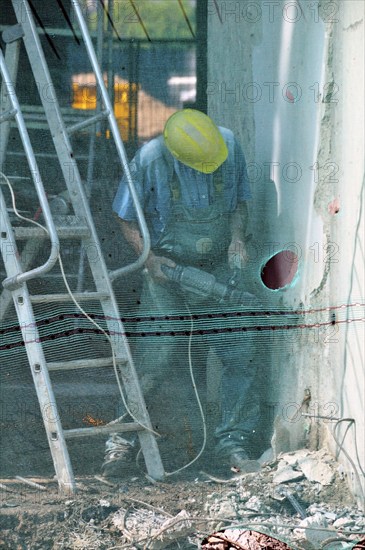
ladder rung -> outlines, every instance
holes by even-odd
[[[64,435],[65,439],[70,439],[86,437],[101,435],[109,433],[116,433],[136,431],[140,431],[145,429],[139,424],[135,422],[124,423],[115,423],[103,426],[86,428],[79,428],[75,429],[63,430]]]
[[[91,117],[86,120],[82,121],[71,126],[67,127],[67,131],[69,135],[70,134],[87,127],[105,118],[109,115],[109,111],[108,110],[104,110],[99,113]]]
[[[60,158],[55,154],[51,153],[47,153],[35,152],[35,156],[41,158]],[[26,156],[24,152],[18,151],[8,151],[7,154],[13,156],[22,157]],[[85,160],[85,161],[89,160],[89,156],[87,155],[74,155],[75,160]],[[29,124],[27,125],[28,129],[37,128]],[[48,126],[44,126],[45,129],[48,129]]]
[[[32,303],[40,303],[61,302],[65,302],[72,301],[72,299],[68,293],[63,294],[49,294],[31,295],[30,298]],[[85,292],[81,293],[75,292],[73,295],[76,301],[100,301],[109,298],[109,294],[101,292]]]
[[[106,358],[92,359],[76,360],[70,361],[48,362],[47,367],[49,371],[64,370],[69,370],[91,368],[98,368],[112,366],[113,364],[113,357],[104,357]],[[116,363],[118,364],[125,363],[127,359],[116,358]]]
[[[64,226],[56,227],[57,235],[58,233],[59,238],[66,239],[75,239],[82,238],[90,236],[90,232],[87,226],[80,225],[76,226],[69,225],[71,226]],[[26,240],[30,238],[39,238],[44,239],[48,238],[48,233],[40,228],[38,227],[14,227],[14,234],[16,239]]]
[[[5,112],[0,115],[0,123],[13,119],[17,113],[17,111],[16,109],[12,109],[10,110]]]

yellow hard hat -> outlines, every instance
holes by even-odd
[[[224,140],[218,128],[210,117],[197,110],[191,109],[185,109],[175,113],[167,120],[164,130],[164,139],[167,147],[174,157],[184,164],[198,171],[208,174],[213,173],[226,159],[228,155],[228,150]]]

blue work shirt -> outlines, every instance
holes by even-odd
[[[190,208],[203,208],[209,206],[214,201],[215,191],[213,179],[213,174],[204,174],[181,163],[171,155],[164,143],[163,136],[159,136],[144,145],[136,154],[130,165],[131,174],[151,236],[152,247],[156,245],[169,219],[172,203],[171,182],[175,171],[178,179],[180,191],[180,199],[184,205]],[[245,160],[242,150],[231,130],[219,127],[228,149],[228,157],[221,167],[224,186],[223,195],[228,213],[236,210],[237,204],[251,198],[250,190]],[[113,209],[124,221],[138,221],[125,174],[121,181],[113,203]]]

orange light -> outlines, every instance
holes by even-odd
[[[92,426],[101,426],[106,424],[106,422],[100,419],[94,419],[91,415],[87,414],[83,419],[83,422]]]
[[[115,76],[114,87],[114,112],[122,139],[125,141],[129,140],[130,135],[134,135],[136,131],[136,107],[139,85],[134,83],[132,84]],[[72,76],[72,108],[82,110],[95,110],[97,105],[97,90],[95,76],[91,73],[85,73]],[[106,138],[110,138],[110,131],[107,129]],[[135,100],[130,102],[130,93]]]

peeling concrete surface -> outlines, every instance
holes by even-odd
[[[314,450],[324,445],[339,453],[349,483],[361,506],[365,507],[365,483],[361,465],[365,463],[364,396],[365,392],[364,361],[364,226],[362,204],[364,200],[364,13],[365,3],[354,0],[330,4],[337,12],[330,18],[326,0],[318,2],[318,18],[314,20],[309,3],[300,3],[306,16],[286,30],[288,42],[285,49],[280,39],[284,25],[279,11],[286,2],[279,2],[277,16],[268,21],[264,3],[260,2],[262,17],[250,27],[242,17],[221,21],[211,16],[208,22],[210,79],[243,85],[251,80],[259,83],[294,81],[304,86],[306,70],[315,84],[310,103],[279,104],[266,99],[234,105],[234,95],[211,94],[208,99],[210,113],[237,133],[250,161],[261,163],[290,159],[312,169],[312,180],[290,187],[281,184],[280,178],[264,176],[253,184],[252,233],[259,227],[260,239],[270,241],[273,249],[291,241],[303,249],[297,283],[283,292],[263,294],[260,298],[272,307],[302,309],[306,312],[298,316],[297,324],[302,328],[296,332],[283,331],[266,339],[263,351],[263,368],[269,369],[270,398],[289,434],[277,440],[295,450],[304,443]],[[300,115],[310,118],[314,101],[317,120],[308,133],[307,119],[304,124]],[[306,410],[301,408],[305,388],[310,388],[311,399]],[[301,153],[315,145],[313,162]],[[324,54],[322,64],[320,59],[321,33],[324,41]],[[255,265],[249,274],[257,278],[259,268]],[[246,136],[255,129],[255,141]],[[311,52],[306,46],[311,42],[316,45]],[[280,431],[273,426],[274,440]],[[307,193],[308,185],[312,185],[313,193]],[[289,409],[298,414],[289,416]],[[311,416],[301,418],[303,412]]]

